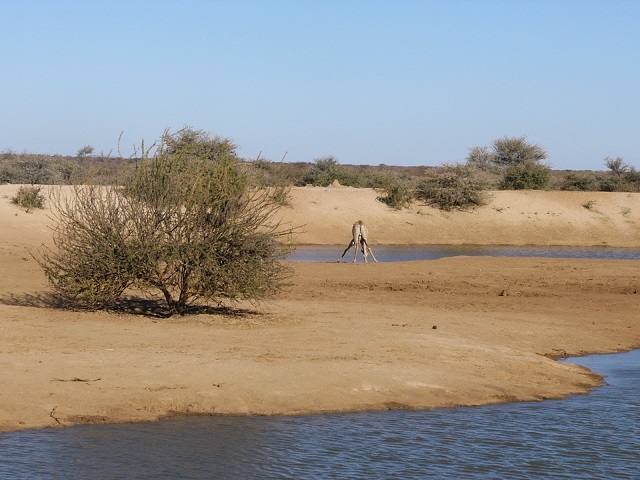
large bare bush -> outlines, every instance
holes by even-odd
[[[110,306],[130,287],[162,295],[170,314],[187,312],[192,306],[211,302],[247,300],[259,302],[284,287],[289,270],[279,261],[289,252],[278,239],[291,233],[276,220],[279,204],[268,190],[255,187],[241,168],[232,143],[224,139],[210,137],[203,132],[186,129],[174,134],[165,133],[153,154],[146,153],[122,186],[75,186],[70,197],[57,196],[53,203],[58,222],[54,232],[54,249],[43,248],[39,261],[55,291],[71,305],[99,308]]]

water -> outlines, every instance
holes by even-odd
[[[409,246],[373,246],[373,251],[378,262],[393,262],[423,260],[433,260],[446,257],[459,256],[493,256],[526,257],[574,258],[640,260],[640,248],[623,248],[601,247],[524,246],[520,247],[506,246],[490,246],[462,245],[458,246],[442,245],[421,246],[411,245]],[[339,261],[345,247],[336,245],[332,246],[300,246],[287,258],[292,261],[313,262],[334,262]],[[342,259],[349,262],[353,260],[353,249]],[[358,261],[362,262],[362,257],[359,253]]]
[[[289,478],[293,479],[344,478],[356,479],[423,478],[466,479],[640,479],[640,354],[639,350],[623,354],[591,356],[570,360],[607,375],[607,385],[587,395],[574,396],[564,400],[423,411],[410,411],[282,417],[207,417],[174,419],[149,424],[80,426],[63,429],[20,432],[0,435],[0,478],[133,479]]]

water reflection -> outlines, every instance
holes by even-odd
[[[607,385],[587,395],[575,396],[565,400],[414,412],[403,411],[287,417],[218,417],[173,419],[154,424],[81,426],[64,429],[23,432],[0,435],[0,478],[116,478],[139,479],[176,478],[343,478],[366,479],[389,478],[494,478],[525,479],[536,478],[585,479],[640,478],[640,350],[623,354],[584,357],[573,361],[607,375]]]
[[[525,257],[576,258],[635,260],[640,260],[640,248],[583,247],[553,247],[527,246],[523,247],[503,246],[478,246],[462,245],[458,246],[440,245],[423,246],[411,245],[409,246],[374,246],[374,252],[379,262],[393,262],[423,260],[433,260],[446,257],[459,256],[492,256]],[[306,262],[335,262],[340,260],[344,247],[338,246],[299,246],[295,252],[287,258],[288,260]],[[352,261],[353,253],[344,257],[346,261]],[[358,261],[362,261],[361,255]]]

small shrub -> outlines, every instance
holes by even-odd
[[[528,160],[523,162],[509,166],[505,169],[504,176],[499,186],[501,190],[514,190],[531,189],[538,190],[546,188],[549,183],[551,176],[551,169],[546,165]]]
[[[595,175],[591,174],[577,174],[569,173],[562,181],[560,188],[561,190],[570,191],[593,191],[598,189],[598,181]]]
[[[454,165],[445,165],[434,175],[428,180],[417,186],[416,197],[428,204],[445,211],[456,210],[464,210],[477,207],[486,204],[486,195],[483,184],[475,169],[468,165],[458,164]]]
[[[383,189],[386,195],[380,199],[380,200],[392,208],[400,210],[401,209],[409,206],[415,197],[414,189],[411,186],[408,181],[395,177],[391,177],[383,182]]]
[[[581,204],[583,208],[584,208],[591,211],[592,210],[593,210],[596,204],[596,201],[594,200],[589,200],[587,201],[586,201]]]
[[[31,185],[29,186],[21,186],[15,196],[11,198],[11,203],[23,208],[28,212],[34,209],[44,209],[45,202],[45,198],[41,191],[42,187]]]

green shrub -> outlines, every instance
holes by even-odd
[[[408,180],[403,180],[396,176],[392,176],[382,181],[382,187],[385,194],[380,200],[395,209],[401,210],[400,209],[410,206],[415,197],[415,192]]]
[[[602,179],[599,186],[599,190],[609,192],[640,192],[640,179],[633,179],[634,175],[638,175],[633,173],[628,173],[623,176],[608,175]]]
[[[560,185],[560,190],[571,191],[591,191],[598,190],[598,179],[595,175],[586,173],[578,174],[570,173],[565,176]]]
[[[509,190],[536,189],[537,190],[546,188],[551,178],[551,170],[548,166],[531,160],[529,160],[510,166],[505,169],[503,178],[499,186],[500,189]]]
[[[280,261],[287,254],[287,248],[276,239],[291,234],[291,229],[281,228],[277,213],[279,206],[266,189],[256,187],[239,163],[233,143],[189,128],[172,135],[165,133],[154,155],[142,157],[131,176],[122,186],[75,185],[70,198],[56,197],[53,209],[58,221],[54,231],[54,249],[43,247],[39,262],[56,293],[71,306],[90,308],[106,308],[117,302],[129,286],[164,297],[168,314],[185,314],[194,306],[225,301],[259,301],[280,290],[290,269]]]
[[[416,197],[428,204],[446,211],[455,210],[465,210],[486,204],[486,194],[484,190],[484,185],[476,169],[468,165],[460,164],[444,165],[426,181],[417,186]]]
[[[18,190],[15,196],[11,198],[11,203],[23,208],[28,212],[34,209],[44,209],[45,203],[45,198],[41,191],[43,187],[31,185],[32,186],[21,186]]]

